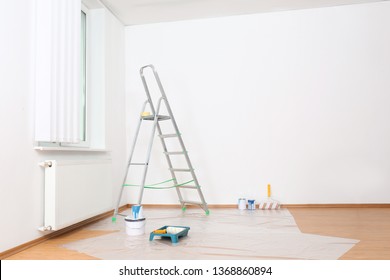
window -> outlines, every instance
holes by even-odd
[[[64,150],[105,151],[106,147],[105,138],[105,123],[106,117],[105,113],[106,81],[106,51],[105,12],[104,8],[90,10],[81,4],[78,13],[74,10],[67,12],[63,11],[63,6],[54,1],[49,1],[56,9],[58,14],[64,13],[64,17],[52,17],[52,6],[39,5],[37,17],[39,36],[37,36],[36,73],[35,100],[35,150]],[[68,23],[76,21],[81,24],[76,26]],[[60,0],[64,1],[74,1],[75,5],[81,0]],[[65,59],[69,53],[73,54],[70,59]],[[57,42],[68,42],[66,46]],[[61,52],[58,57],[51,55]],[[52,66],[55,65],[54,70],[48,71]],[[57,80],[58,72],[62,80]],[[46,36],[52,33],[56,36]],[[62,32],[63,28],[69,32]],[[70,13],[71,17],[65,17]],[[71,73],[67,72],[73,68]]]
[[[80,85],[79,108],[79,132],[80,142],[76,144],[72,144],[57,142],[39,142],[38,144],[39,146],[58,147],[70,147],[89,147],[87,128],[87,64],[87,16],[88,10],[82,5],[81,15],[80,26]]]

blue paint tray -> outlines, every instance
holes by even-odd
[[[172,243],[178,243],[179,239],[179,237],[187,236],[189,231],[190,227],[180,226],[164,226],[156,230],[165,230],[169,227],[179,228],[183,228],[183,230],[175,234],[163,233],[162,234],[158,233],[151,232],[149,240],[151,241],[153,240],[155,236],[165,237],[169,237],[170,238]]]

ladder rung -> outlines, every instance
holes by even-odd
[[[186,169],[174,168],[170,168],[171,171],[184,172],[190,172],[194,169]]]
[[[191,189],[197,189],[200,187],[196,186],[188,185],[184,185],[182,186],[178,186],[178,188]]]
[[[187,204],[199,205],[203,205],[203,203],[202,202],[188,201],[182,201],[182,203]]]
[[[169,120],[170,118],[170,116],[162,115],[157,115],[158,120],[160,121],[165,120]],[[155,115],[150,115],[148,116],[143,116],[142,119],[145,120],[149,120],[153,121],[155,117],[153,116]]]
[[[164,152],[164,154],[169,155],[178,155],[188,153],[185,151],[176,151],[174,152]]]
[[[162,134],[157,136],[161,137],[159,138],[167,138],[178,137],[178,134]]]
[[[148,165],[148,163],[130,163],[130,165]]]

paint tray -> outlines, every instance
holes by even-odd
[[[166,237],[170,238],[172,243],[178,243],[179,239],[179,237],[187,236],[189,231],[190,227],[180,226],[164,226],[156,230],[165,230],[169,227],[176,228],[183,228],[183,230],[177,233],[155,233],[154,231],[150,233],[150,237],[149,240],[151,241],[153,240],[155,236],[159,236],[163,238]]]

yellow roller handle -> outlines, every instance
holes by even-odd
[[[267,189],[267,195],[269,199],[271,196],[271,186],[272,185],[268,184]]]
[[[165,229],[161,229],[163,230],[154,230],[153,233],[158,234],[166,234],[167,232],[167,230]]]

